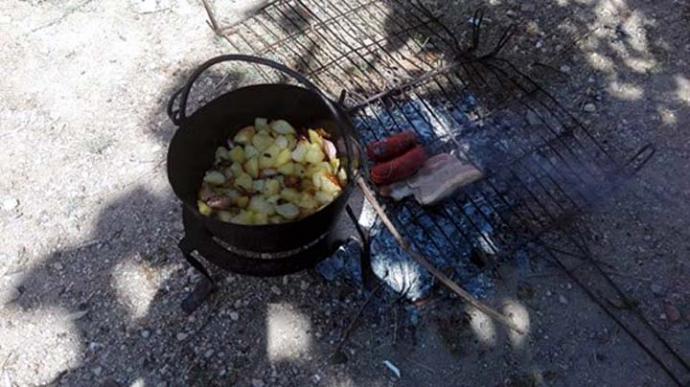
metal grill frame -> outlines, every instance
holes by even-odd
[[[351,2],[318,2],[314,0],[282,0],[269,3],[241,23],[224,29],[222,35],[235,50],[279,60],[303,72],[328,94],[339,95],[343,89],[347,90],[346,106],[355,119],[375,119],[384,127],[384,121],[394,122],[392,133],[416,128],[412,117],[403,113],[404,122],[397,118],[405,101],[417,100],[428,112],[434,112],[438,106],[452,104],[459,95],[470,93],[483,99],[479,105],[484,109],[473,121],[482,122],[501,111],[520,109],[541,127],[526,122],[524,138],[530,138],[531,144],[508,147],[520,151],[490,168],[483,168],[485,177],[439,208],[423,209],[411,199],[400,202],[385,201],[390,213],[405,216],[393,216],[403,234],[423,233],[435,248],[441,250],[434,235],[446,238],[445,244],[452,246],[458,237],[479,252],[478,243],[494,245],[497,241],[487,239],[477,223],[461,208],[468,203],[477,208],[496,197],[512,211],[496,210],[492,220],[479,210],[485,221],[502,231],[494,234],[500,244],[494,260],[510,256],[526,245],[539,240],[544,233],[562,225],[594,203],[599,195],[592,195],[592,187],[621,174],[625,165],[599,144],[588,130],[552,96],[508,61],[497,56],[510,37],[513,30],[507,29],[494,49],[485,55],[477,55],[482,14],[474,14],[471,47],[463,48],[450,30],[418,1],[404,2],[355,0]],[[444,125],[443,133],[426,146],[446,151],[459,148],[459,138],[472,133],[457,132]],[[390,9],[394,9],[402,27],[386,32],[383,25],[369,22],[382,19]],[[256,70],[267,82],[284,81],[257,66]],[[456,225],[453,236],[439,226],[439,218]],[[371,128],[359,128],[372,139],[380,139]],[[423,44],[409,36],[421,33],[428,37]],[[453,207],[464,219],[454,219],[448,208]],[[386,46],[392,42],[398,45],[398,52],[391,52]],[[434,89],[434,101],[422,94]],[[465,154],[460,157],[479,165],[470,155]],[[304,59],[305,53],[311,53],[311,60]],[[431,217],[432,221],[423,223],[422,218]],[[459,222],[472,228],[471,234]],[[416,116],[424,116],[417,108]],[[548,169],[542,164],[548,160]]]

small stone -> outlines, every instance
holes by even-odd
[[[596,112],[597,108],[596,107],[593,103],[588,103],[584,105],[583,109],[585,112],[592,113]]]
[[[526,118],[529,124],[533,126],[543,125],[543,122],[537,114],[531,110],[528,110],[526,114]]]
[[[275,285],[271,287],[271,291],[275,294],[277,295],[281,295],[282,294],[281,290]]]
[[[92,370],[92,371],[95,376],[100,376],[102,372],[102,367],[98,366]]]
[[[206,358],[210,358],[213,354],[214,353],[213,349],[211,349],[207,350],[204,354],[205,359]]]
[[[239,319],[239,313],[235,311],[233,311],[229,313],[230,319],[234,321],[238,321]]]
[[[561,304],[568,304],[568,300],[562,295],[559,295],[558,299]]]
[[[177,334],[176,337],[178,341],[182,341],[186,339],[188,336],[189,335],[183,332],[181,332]]]
[[[546,294],[547,297],[550,297],[552,294],[550,290],[547,290],[545,294]]]
[[[571,70],[570,66],[566,65],[562,65],[560,68],[560,71],[564,73],[569,73]]]
[[[258,379],[252,379],[251,385],[253,386],[251,387],[264,387],[265,383],[262,380]]]
[[[18,207],[19,203],[18,199],[14,198],[5,198],[2,202],[2,209],[6,211],[10,211]]]
[[[522,1],[524,2],[521,2],[520,10],[523,12],[533,12],[535,9],[535,7],[533,3],[526,1]]]
[[[102,383],[104,384],[101,384],[101,387],[120,387],[120,385],[116,380],[109,378]],[[135,382],[135,383],[131,385],[131,387],[135,387],[142,386],[142,384],[137,384],[137,382]],[[143,383],[142,379],[141,381],[140,379],[139,381]]]
[[[300,289],[303,290],[307,290],[309,286],[309,284],[305,281],[301,281],[300,284]]]
[[[146,330],[144,330],[141,332],[141,336],[146,339],[147,338],[150,336],[150,331]]]
[[[89,343],[88,347],[90,351],[94,352],[104,347],[103,346],[103,345],[99,343],[95,342],[90,342],[92,343]]]
[[[668,303],[664,305],[664,312],[667,318],[671,323],[675,323],[681,319],[681,315],[677,308],[672,304]]]
[[[650,289],[655,296],[663,296],[664,294],[664,288],[660,284],[654,283],[650,286]]]

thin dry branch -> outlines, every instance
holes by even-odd
[[[526,332],[505,316],[494,309],[478,300],[435,267],[431,263],[426,257],[414,250],[399,232],[378,202],[370,188],[360,175],[356,179],[358,185],[366,198],[374,208],[380,218],[399,244],[413,259],[427,270],[444,285],[468,303],[498,322],[520,334],[526,334]]]

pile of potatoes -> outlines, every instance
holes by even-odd
[[[256,118],[253,126],[248,126],[240,130],[232,139],[228,139],[228,147],[217,147],[213,168],[206,172],[199,192],[198,209],[202,215],[213,216],[224,222],[246,225],[278,224],[298,220],[316,212],[333,201],[341,192],[347,181],[347,176],[337,155],[336,148],[323,129],[298,131],[286,120],[275,120],[269,123],[266,118]]]

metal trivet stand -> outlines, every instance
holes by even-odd
[[[360,264],[362,268],[362,282],[370,289],[374,276],[371,270],[369,242],[368,234],[359,224],[352,208],[349,204],[346,208],[346,215],[341,215],[337,225],[317,239],[296,250],[270,254],[241,251],[217,238],[201,224],[196,214],[183,207],[183,217],[184,235],[178,245],[186,260],[203,276],[190,293],[182,302],[182,310],[190,314],[201,305],[216,288],[214,279],[201,261],[194,256],[195,250],[207,260],[222,269],[238,274],[265,276],[269,272],[276,276],[290,274],[312,267],[324,258],[333,255],[338,248],[349,241],[354,240],[360,245]],[[348,227],[348,222],[352,222],[352,227]]]
[[[635,306],[618,310],[610,305],[629,305],[628,298],[593,258],[582,235],[569,222],[608,194],[617,184],[639,170],[655,153],[654,145],[646,145],[630,157],[622,157],[609,146],[603,146],[587,128],[542,87],[499,54],[516,29],[508,27],[489,50],[482,50],[479,37],[484,14],[477,12],[472,19],[471,40],[464,47],[455,34],[419,1],[357,0],[277,0],[253,11],[242,23],[221,27],[205,0],[212,29],[235,51],[271,58],[301,71],[323,90],[337,96],[343,88],[349,91],[346,103],[364,143],[406,130],[414,130],[434,152],[451,151],[481,168],[486,176],[440,206],[422,209],[413,199],[397,203],[381,198],[391,219],[419,252],[443,262],[462,262],[463,270],[474,264],[477,270],[484,270],[476,255],[486,255],[495,262],[512,259],[526,250],[557,265],[677,383],[690,372],[690,365],[656,331]],[[586,281],[573,269],[584,261],[593,266],[596,277]],[[255,70],[266,82],[279,82],[283,79],[256,66]]]

